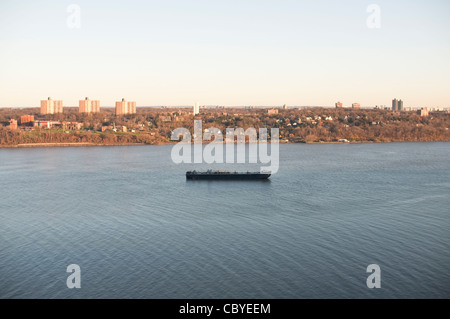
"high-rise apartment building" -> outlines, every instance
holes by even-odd
[[[396,99],[395,98],[392,102],[392,111],[396,111],[398,108],[398,100]]]
[[[398,102],[398,109],[396,110],[400,111],[403,111],[404,109],[403,102],[404,101],[400,100]]]
[[[353,103],[352,106],[352,108],[356,109],[360,109],[361,107],[362,106],[358,103]]]
[[[342,108],[343,106],[344,105],[340,102],[336,102],[335,105],[336,108]]]
[[[122,101],[116,102],[116,115],[133,114],[137,113],[136,112],[136,102],[129,102],[122,98]]]
[[[98,100],[91,100],[87,97],[86,96],[85,100],[80,100],[79,103],[79,113],[95,113],[100,112],[100,101]]]
[[[52,100],[49,96],[47,100],[41,100],[40,111],[41,114],[48,114],[63,113],[63,109],[62,100]]]
[[[194,104],[193,109],[193,114],[194,116],[199,114],[199,104],[197,100]]]
[[[404,105],[402,100],[400,100],[394,99],[392,102],[392,111],[403,111],[404,109]]]

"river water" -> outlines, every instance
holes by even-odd
[[[379,144],[280,145],[280,170],[266,182],[244,182],[185,181],[185,171],[194,169],[222,168],[205,164],[174,164],[171,159],[171,146],[137,146],[7,149],[0,149],[0,279],[0,298],[450,298],[450,143],[393,143]],[[367,266],[377,263],[381,270],[381,289],[369,289],[366,284]],[[69,289],[66,284],[69,264],[78,264],[81,270],[81,289]],[[242,163],[232,168],[247,169]]]

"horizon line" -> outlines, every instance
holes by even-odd
[[[358,108],[354,108],[350,106],[344,107],[312,105],[300,105],[298,106],[286,106],[286,109],[313,108],[321,108],[344,109],[372,109],[387,110],[391,110],[391,107],[384,105],[361,106]],[[271,109],[283,109],[283,106],[277,105],[244,105],[234,106],[212,105],[204,105],[199,108],[206,109],[225,109],[240,108]],[[174,106],[160,105],[155,106],[136,106],[136,108],[157,108],[161,109],[182,108],[187,108],[189,109],[193,107],[192,105],[180,105]],[[40,108],[40,106],[25,107],[13,106],[0,106],[0,109],[25,109]],[[420,106],[416,107],[405,107],[409,109],[431,108],[435,108],[450,109],[450,107],[437,107]],[[79,106],[63,106],[63,108],[79,108]],[[115,108],[115,106],[100,106],[100,108]]]

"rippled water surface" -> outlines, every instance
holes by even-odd
[[[450,298],[450,143],[396,143],[391,144],[329,145],[280,145],[280,170],[267,182],[187,182],[184,175],[189,169],[208,169],[207,165],[174,165],[170,157],[171,146],[0,149],[0,298]],[[382,288],[371,290],[366,285],[368,264],[380,264]],[[81,289],[67,289],[68,264],[78,264],[81,268]],[[243,164],[237,169],[248,169]]]

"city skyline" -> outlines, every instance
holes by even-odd
[[[8,108],[26,109],[31,108],[40,108],[40,114],[47,114],[62,113],[62,108],[78,108],[78,113],[99,113],[101,108],[115,108],[117,114],[131,114],[136,113],[136,108],[142,107],[143,108],[192,108],[194,114],[199,114],[200,108],[278,108],[282,109],[297,108],[339,108],[358,109],[362,108],[369,109],[382,109],[396,111],[428,109],[443,110],[448,110],[450,107],[416,106],[404,106],[404,101],[396,98],[392,100],[392,108],[382,104],[372,105],[362,105],[356,102],[346,104],[339,101],[334,103],[334,105],[291,105],[282,104],[272,105],[237,105],[233,106],[227,105],[208,105],[204,104],[200,105],[198,101],[196,101],[190,105],[138,105],[136,101],[130,102],[122,98],[121,101],[116,101],[115,105],[104,105],[100,107],[100,100],[91,100],[87,97],[80,101],[78,106],[65,104],[63,100],[53,100],[50,96],[45,100],[40,100],[40,106],[26,107],[5,107]]]
[[[398,111],[427,110],[449,110],[450,108],[446,107],[441,107],[405,106],[403,100],[395,98],[392,101],[392,108],[382,104],[372,105],[362,105],[356,102],[346,105],[340,101],[336,102],[334,106],[324,105],[295,105],[287,106],[286,104],[270,105],[243,105],[237,106],[215,105],[200,105],[198,101],[195,101],[192,106],[187,105],[177,106],[164,105],[156,106],[137,105],[136,101],[129,102],[122,98],[121,101],[116,101],[114,106],[103,105],[102,108],[115,108],[116,115],[136,114],[136,107],[149,108],[187,108],[192,107],[193,114],[196,115],[200,113],[200,108],[264,108],[275,109],[279,108],[286,109],[290,108],[294,109],[303,108],[324,108],[359,109],[363,108],[368,109],[376,109]],[[74,106],[64,104],[63,100],[53,100],[50,96],[45,100],[40,100],[40,114],[46,114],[63,113],[63,108],[74,108]],[[78,113],[96,113],[101,112],[100,100],[92,100],[86,97],[82,100],[79,100]],[[19,107],[16,109],[26,109],[34,107]]]
[[[19,3],[7,0],[0,3],[0,44],[3,49],[0,53],[0,107],[36,107],[43,96],[63,97],[64,106],[77,106],[80,96],[94,96],[106,106],[114,107],[116,100],[111,92],[130,97],[141,106],[192,106],[192,101],[199,100],[201,105],[248,106],[270,106],[286,104],[290,106],[315,105],[333,107],[338,100],[348,107],[356,101],[362,106],[389,105],[394,97],[401,96],[407,107],[450,107],[450,60],[450,40],[447,35],[450,27],[446,14],[450,6],[447,1],[399,1],[392,3],[384,0],[376,2],[380,9],[380,28],[370,28],[367,23],[370,2],[349,0],[338,3],[323,0],[316,3],[304,1],[282,1],[276,2],[232,1],[225,3],[212,3],[205,1],[170,1],[162,3],[153,1],[101,2],[76,1],[80,15],[80,28],[67,24],[75,11],[69,10],[72,2],[24,1]]]

